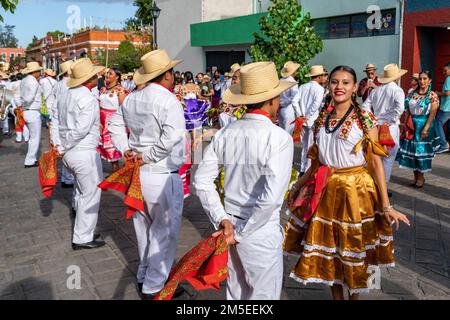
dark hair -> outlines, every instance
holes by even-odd
[[[356,94],[354,93],[352,96],[352,105],[354,106],[354,110],[363,129],[364,136],[368,138],[369,132],[366,121],[363,116],[363,111],[358,101]],[[314,124],[314,131],[316,135],[325,119],[325,117],[328,112],[328,108],[332,100],[331,94],[330,93],[326,96],[324,105],[319,114],[319,115]],[[333,74],[339,71],[343,71],[351,74],[355,84],[357,83],[357,77],[356,73],[354,69],[348,66],[341,65],[336,67],[331,71],[329,75],[330,79],[332,78]]]
[[[255,109],[259,109],[263,107],[265,103],[265,101],[264,101],[262,102],[261,102],[253,104],[246,105],[246,106],[248,110]]]
[[[194,82],[194,80],[193,73],[189,71],[185,72],[184,76],[185,75],[186,84],[187,83]]]
[[[173,68],[172,68],[168,70],[152,80],[149,82],[161,82],[164,78],[167,72],[172,73],[173,73]]]
[[[425,74],[431,81],[432,79],[432,75],[430,71],[426,70],[423,71],[422,70],[419,74],[419,78],[421,74]]]
[[[450,62],[448,62],[444,67],[450,68]]]
[[[121,81],[122,73],[118,68],[114,67],[109,69],[111,70],[115,73],[118,78],[118,83],[122,82]]]
[[[21,80],[25,78],[25,75],[23,73],[19,73],[16,75],[17,79],[17,80]]]
[[[17,81],[17,76],[15,75],[11,75],[10,77],[10,81],[13,82]]]

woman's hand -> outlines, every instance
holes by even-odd
[[[401,221],[410,226],[410,223],[408,219],[405,215],[390,207],[389,209],[384,211],[384,213],[387,219],[391,225],[395,223],[396,225],[396,230],[400,229],[399,228],[399,221]]]
[[[428,128],[424,127],[422,131],[421,132],[421,140],[425,140],[428,136]]]
[[[226,241],[228,245],[233,245],[237,243],[234,238],[234,226],[227,218],[220,223],[220,227],[221,229],[212,234],[213,237],[217,237],[222,234],[226,235],[225,236]]]

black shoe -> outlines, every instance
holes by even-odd
[[[99,241],[95,240],[90,242],[82,244],[78,244],[72,243],[72,249],[75,250],[88,249],[92,249],[99,248],[105,245],[105,242],[103,241]]]
[[[74,218],[75,216],[76,218],[76,211],[73,207],[71,210],[71,213]]]
[[[156,294],[146,294],[141,292],[140,295],[142,300],[153,300],[156,296]]]
[[[24,165],[24,168],[29,168],[38,167],[38,162],[37,161],[32,165]]]
[[[388,192],[388,196],[390,199],[393,195],[392,192]]]
[[[148,294],[142,293],[143,283],[137,283],[137,288],[138,286],[139,293],[141,296],[142,300],[153,300],[153,298],[157,295],[155,294]],[[179,297],[185,293],[185,289],[181,286],[178,286],[174,293],[172,297],[172,299],[178,298]]]
[[[139,293],[141,294],[142,293],[143,283],[137,283],[137,288]]]
[[[100,238],[101,238],[101,234],[94,234],[94,239],[93,237],[94,241]]]
[[[178,286],[173,296],[172,295],[172,299],[178,298],[179,297],[185,293],[185,289],[181,286]]]
[[[61,188],[66,189],[74,188],[72,187],[75,185],[71,184],[67,184],[63,182],[61,182]]]

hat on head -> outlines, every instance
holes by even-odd
[[[38,64],[40,63],[36,62],[32,61],[34,62],[28,62],[26,68],[22,70],[22,73],[27,74],[28,74],[39,71],[43,70],[43,68]]]
[[[384,67],[384,72],[383,76],[378,78],[378,81],[383,84],[385,84],[394,81],[398,79],[407,73],[408,71],[404,69],[400,69],[397,64],[389,64]]]
[[[241,73],[241,83],[233,85],[223,94],[223,101],[227,103],[236,105],[241,104],[254,104],[266,101],[278,96],[283,92],[296,84],[296,83],[279,79],[275,64],[272,62],[256,62],[244,66],[240,69]]]
[[[136,85],[140,85],[152,80],[161,75],[165,72],[173,68],[177,65],[183,61],[181,60],[172,60],[164,49],[158,49],[158,50],[154,50],[144,55],[141,59],[142,67],[137,70],[134,74],[133,79]]]
[[[204,74],[202,78],[202,79],[206,79],[211,80],[211,78],[208,74]]]
[[[377,70],[376,66],[373,64],[369,64],[371,63],[367,64],[366,69],[363,71],[366,72],[370,70]]]
[[[229,72],[225,72],[224,75],[224,77],[230,77],[230,73]]]
[[[0,72],[0,78],[1,80],[5,80],[9,79],[9,77],[6,73],[2,72]]]
[[[99,73],[100,71],[106,68],[102,66],[94,66],[89,58],[82,58],[73,63],[71,67],[71,73],[69,78],[66,83],[69,88],[73,88],[83,84],[84,83]]]
[[[56,72],[51,69],[46,69],[45,72],[46,75],[49,76],[54,77],[56,76]]]
[[[300,66],[300,64],[292,62],[293,61],[289,61],[285,63],[283,68],[281,71],[282,78],[283,77],[287,77],[291,75],[297,71]]]
[[[323,66],[321,65],[315,65],[313,66],[312,66],[309,73],[304,76],[307,77],[313,77],[322,75],[326,74],[326,73]]]
[[[66,72],[69,76],[71,73],[70,67],[73,65],[74,61],[73,60],[70,60],[66,61],[61,64],[60,65],[60,73],[57,75],[60,76],[66,74]]]
[[[241,68],[240,64],[238,63],[234,63],[230,68],[230,76],[233,76],[235,72],[239,71]]]

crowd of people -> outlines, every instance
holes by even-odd
[[[306,76],[310,81],[299,86],[296,79],[300,64],[289,60],[280,71],[273,62],[258,62],[245,65],[233,64],[225,75],[219,71],[209,74],[173,71],[183,61],[171,59],[165,50],[154,50],[141,57],[142,66],[133,73],[124,74],[116,68],[97,67],[87,58],[61,63],[59,76],[52,70],[45,70],[36,62],[29,62],[21,72],[10,76],[2,74],[2,85],[13,92],[12,115],[15,119],[16,142],[28,142],[28,150],[24,164],[25,168],[37,167],[41,133],[43,121],[48,124],[51,147],[62,160],[61,186],[74,189],[71,210],[75,216],[72,244],[74,250],[99,248],[106,243],[95,233],[102,191],[98,186],[104,179],[102,159],[111,164],[112,172],[118,172],[122,164],[131,162],[140,164],[140,186],[145,208],[132,216],[138,246],[140,262],[137,272],[137,286],[142,299],[153,299],[165,285],[174,262],[182,218],[184,198],[189,195],[192,152],[208,138],[212,140],[204,151],[193,181],[193,186],[206,213],[217,230],[215,236],[224,235],[229,248],[227,298],[235,300],[280,299],[283,280],[283,252],[298,255],[299,259],[291,274],[292,278],[302,283],[323,283],[329,285],[334,299],[343,299],[347,291],[350,299],[357,299],[360,293],[368,292],[368,267],[394,267],[394,241],[392,225],[409,224],[407,217],[392,207],[388,186],[395,161],[414,172],[413,187],[422,188],[425,183],[424,173],[430,172],[435,154],[449,151],[444,127],[450,116],[450,63],[444,67],[446,81],[442,92],[433,91],[432,76],[427,70],[414,75],[406,96],[398,81],[408,72],[393,64],[386,65],[379,77],[375,64],[367,64],[365,71],[368,77],[358,82],[355,70],[347,66],[337,66],[330,73],[321,65],[312,66]],[[294,138],[297,132],[302,149],[298,180],[293,167]],[[283,230],[279,224],[285,198],[289,220]],[[6,119],[3,123],[3,133],[11,130]],[[174,296],[184,293],[180,286]]]

